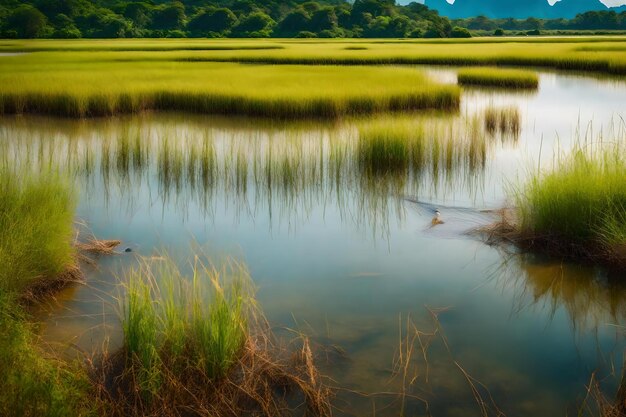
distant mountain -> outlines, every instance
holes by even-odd
[[[552,6],[545,0],[456,0],[453,5],[444,0],[425,0],[425,4],[430,8],[438,11],[442,15],[452,18],[462,18],[483,15],[492,18],[525,18],[529,17],[546,18],[572,18],[579,14],[587,11],[612,10],[619,12],[626,10],[626,6],[610,9],[599,0],[561,0]]]

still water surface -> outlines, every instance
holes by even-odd
[[[119,344],[120,331],[115,312],[115,278],[138,254],[148,256],[164,248],[183,258],[198,244],[217,257],[230,255],[246,261],[258,290],[259,301],[270,322],[278,329],[285,327],[304,331],[320,348],[320,368],[347,390],[369,393],[401,392],[403,375],[393,375],[394,364],[408,331],[409,339],[420,329],[408,372],[407,397],[403,400],[383,394],[367,397],[340,390],[336,404],[346,415],[413,415],[458,416],[481,415],[462,369],[488,388],[497,406],[509,416],[573,414],[592,372],[605,379],[605,389],[612,394],[621,368],[624,344],[622,325],[626,324],[626,290],[614,282],[620,279],[599,268],[565,264],[531,256],[510,255],[464,232],[494,220],[487,211],[506,205],[506,189],[540,166],[549,167],[555,154],[570,148],[576,140],[606,138],[622,128],[626,107],[626,83],[542,71],[539,91],[522,93],[465,90],[459,115],[420,115],[435,137],[465,138],[469,123],[489,106],[515,106],[521,113],[521,132],[517,137],[488,136],[478,145],[443,149],[454,157],[430,156],[421,172],[403,172],[381,178],[363,178],[353,159],[361,121],[287,123],[162,113],[102,120],[73,121],[32,117],[0,118],[0,138],[23,164],[52,158],[75,168],[80,191],[79,215],[98,238],[122,240],[134,252],[104,259],[88,272],[87,285],[70,289],[40,311],[45,339],[65,349],[99,350],[106,338],[112,348]],[[432,76],[454,83],[454,70],[428,68]],[[214,168],[202,170],[197,159],[208,148]],[[434,208],[439,208],[446,224],[429,228]],[[132,152],[136,137],[144,144]]]

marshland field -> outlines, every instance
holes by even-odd
[[[0,416],[132,415],[541,416],[625,416],[626,384],[622,378],[626,336],[626,36],[444,39],[307,39],[1,40],[0,55]]]

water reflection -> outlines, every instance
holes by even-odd
[[[294,225],[306,219],[313,208],[320,205],[338,210],[341,218],[376,235],[385,235],[389,228],[390,216],[401,222],[405,215],[402,199],[407,196],[418,198],[425,193],[433,194],[465,192],[469,195],[477,195],[481,189],[490,151],[501,144],[496,138],[515,140],[516,131],[505,129],[496,134],[480,116],[445,118],[439,115],[424,117],[402,115],[373,122],[355,120],[339,125],[254,125],[239,127],[223,119],[212,122],[178,120],[174,114],[162,120],[164,116],[89,122],[59,122],[46,119],[39,120],[35,128],[19,118],[6,119],[0,132],[0,140],[6,156],[16,163],[38,168],[51,166],[71,172],[77,180],[85,202],[107,206],[113,203],[132,210],[148,198],[151,211],[161,206],[161,213],[173,209],[183,216],[188,215],[190,207],[198,208],[206,218],[214,216],[217,204],[227,206],[234,218],[268,216],[271,225],[275,221]],[[372,129],[385,129],[390,125],[401,127],[395,142],[402,145],[402,156],[408,158],[397,167],[374,168],[377,161],[363,159],[363,143],[379,146],[376,137],[369,139]]]
[[[544,309],[552,319],[561,309],[565,310],[575,333],[581,333],[587,331],[597,331],[600,327],[619,326],[626,321],[626,285],[623,281],[621,273],[614,273],[602,268],[562,262],[535,254],[510,254],[504,256],[503,262],[494,275],[501,286],[509,286],[516,295],[516,302],[513,307],[515,315],[526,309]]]

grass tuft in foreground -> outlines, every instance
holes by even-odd
[[[123,348],[115,354],[104,358],[99,375],[102,398],[110,405],[111,415],[233,415],[285,415],[291,408],[286,399],[287,392],[298,397],[302,407],[315,415],[330,415],[329,390],[324,387],[311,362],[277,360],[272,356],[280,351],[270,343],[268,333],[256,307],[249,274],[244,265],[231,261],[218,268],[197,256],[184,271],[168,258],[157,257],[143,261],[128,273],[124,294],[120,297],[123,331]],[[307,340],[301,345],[307,359],[311,357]]]
[[[74,198],[68,183],[55,173],[33,174],[29,170],[12,167],[5,158],[0,163],[0,379],[0,416],[40,416],[45,417],[90,415],[93,409],[85,397],[91,392],[88,377],[84,368],[77,364],[63,362],[43,352],[38,342],[34,328],[20,303],[23,299],[33,300],[58,288],[77,278],[78,270],[76,266],[72,237],[74,209]]]
[[[503,238],[525,247],[540,250],[556,256],[610,264],[620,267],[626,267],[626,160],[622,145],[603,146],[589,144],[575,148],[571,155],[559,158],[550,172],[534,172],[527,183],[513,190],[512,194],[516,205],[515,215],[493,229],[495,238]]]
[[[0,291],[0,327],[2,334],[0,341],[0,410],[1,416],[31,416],[52,417],[92,415],[92,408],[87,396],[91,393],[88,375],[79,364],[67,363],[46,356],[39,347],[32,327],[11,295]]]
[[[514,69],[502,69],[485,67],[487,68],[467,68],[459,70],[457,76],[459,86],[460,85],[477,86],[503,88],[516,89],[537,89],[539,85],[538,75],[533,71]]]

